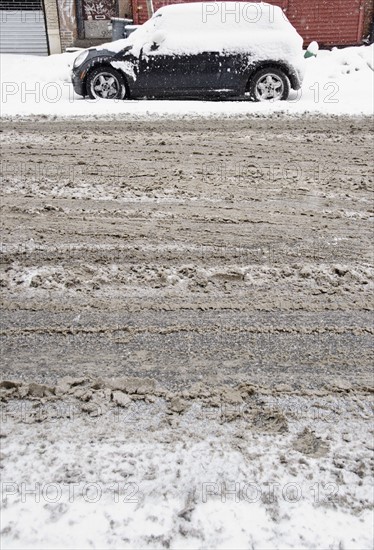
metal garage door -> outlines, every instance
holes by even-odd
[[[363,0],[335,0],[325,1],[321,0],[313,2],[306,0],[289,0],[286,12],[287,16],[291,22],[297,29],[304,39],[305,43],[308,43],[312,40],[316,40],[322,45],[353,45],[361,42],[363,34],[364,6]]]
[[[39,55],[48,55],[48,45],[46,29],[44,12],[41,0],[0,0],[0,53],[17,53]]]

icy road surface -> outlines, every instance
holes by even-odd
[[[278,117],[223,120],[64,121],[35,118],[2,123],[2,259],[0,279],[2,290],[2,402],[1,453],[3,510],[1,525],[4,548],[304,548],[369,549],[372,545],[372,336],[373,276],[372,253],[372,124],[370,118],[334,117]]]

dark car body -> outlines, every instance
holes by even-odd
[[[245,95],[251,74],[263,67],[276,65],[282,68],[290,80],[292,88],[296,90],[300,88],[301,82],[296,70],[284,63],[275,62],[271,60],[251,64],[250,55],[229,55],[222,57],[219,53],[209,52],[188,56],[155,56],[149,55],[138,58],[125,51],[114,53],[109,50],[96,51],[90,49],[90,54],[83,67],[73,70],[72,80],[74,89],[80,96],[87,96],[86,77],[89,71],[96,67],[108,65],[113,66],[113,63],[125,61],[131,64],[136,79],[130,78],[128,72],[124,73],[127,87],[127,97],[132,99],[155,98],[217,96],[240,97]]]

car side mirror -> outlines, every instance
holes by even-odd
[[[152,42],[151,49],[154,50],[158,49],[163,42],[165,41],[166,37],[166,35],[161,31],[157,31],[152,35],[151,42]]]
[[[131,45],[127,46],[121,51],[122,56],[123,55],[125,55],[134,47]]]
[[[314,42],[311,42],[306,51],[304,55],[305,58],[316,57],[319,50],[319,46],[317,42],[316,41],[312,41]]]

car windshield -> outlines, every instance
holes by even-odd
[[[154,33],[158,30],[160,20],[163,15],[156,12],[154,16],[145,23],[138,28],[131,34],[127,40],[128,44],[135,48],[136,46],[141,47],[147,42],[151,42],[151,38]]]

